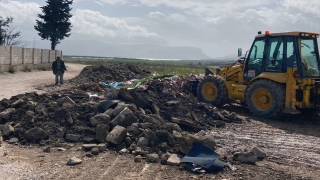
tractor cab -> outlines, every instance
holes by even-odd
[[[263,73],[270,73],[277,74],[281,77],[283,73],[288,73],[288,68],[293,68],[293,71],[295,78],[320,78],[319,69],[319,56],[317,40],[320,34],[301,32],[271,33],[270,33],[267,30],[265,34],[258,33],[246,58],[245,57],[245,62],[243,78],[246,82],[250,81]],[[242,53],[240,48],[237,53],[241,55]]]

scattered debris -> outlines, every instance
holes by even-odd
[[[73,157],[69,159],[67,163],[67,165],[72,166],[77,165],[82,163],[82,160],[76,157]]]

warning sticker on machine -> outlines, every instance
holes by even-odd
[[[255,77],[255,70],[248,70],[248,77]]]

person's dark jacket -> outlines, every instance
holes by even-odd
[[[56,73],[58,69],[57,68],[57,60],[55,60],[52,64],[52,68],[53,74],[57,74]],[[61,69],[60,69],[63,75],[64,71],[66,71],[67,70],[65,66],[65,65],[64,61],[60,60],[61,64]]]

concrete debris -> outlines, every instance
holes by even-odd
[[[158,163],[160,160],[160,158],[158,154],[154,153],[150,154],[148,154],[146,155],[146,159],[150,162],[154,163]]]
[[[260,149],[260,148],[255,145],[254,145],[247,147],[245,150],[245,152],[252,152],[256,154],[258,159],[258,160],[262,160],[266,158],[267,156],[265,152]]]
[[[67,163],[67,165],[72,166],[77,165],[82,163],[82,160],[76,157],[73,157],[69,159]]]
[[[2,132],[2,136],[9,136],[14,132],[14,128],[10,125],[0,125],[0,131]]]
[[[140,137],[137,143],[137,146],[140,147],[145,147],[149,145],[149,139],[145,137]]]
[[[94,117],[90,118],[90,121],[92,126],[96,126],[102,124],[106,124],[106,125],[110,124],[110,116],[104,113],[100,113],[102,114],[95,115]]]
[[[17,138],[11,138],[8,142],[9,144],[18,143],[19,141],[19,139]]]
[[[97,147],[95,147],[91,149],[91,153],[94,155],[98,155],[100,151],[99,150]]]
[[[62,107],[64,103],[70,103],[72,105],[76,104],[71,98],[67,96],[68,97],[64,97],[57,100],[57,105],[61,107]]]
[[[81,136],[82,135],[74,134],[66,134],[66,138],[65,139],[70,141],[77,142],[80,140]]]
[[[106,151],[107,147],[107,144],[98,144],[96,147],[98,148],[99,152],[102,152]]]
[[[182,155],[174,154],[172,154],[172,156],[171,154],[167,160],[166,164],[171,165],[175,165],[176,166],[180,165],[181,159],[184,157]]]
[[[141,155],[137,155],[137,157],[136,155],[134,161],[137,162],[141,162],[142,160],[142,156]]]
[[[108,135],[106,139],[109,142],[116,144],[120,144],[124,139],[127,133],[127,129],[121,126],[117,126],[113,128],[113,129]]]
[[[233,156],[233,160],[243,162],[241,163],[255,164],[258,160],[258,159],[257,155],[253,152],[237,152],[239,153],[235,153]]]
[[[0,113],[0,121],[2,119],[6,120],[10,120],[12,116],[12,115],[15,111],[17,109],[13,108],[9,108],[5,110]]]
[[[24,133],[24,138],[28,140],[33,141],[33,140],[38,141],[46,139],[49,137],[48,133],[41,128],[35,127],[37,128],[32,128],[28,130]]]
[[[109,126],[106,124],[100,124],[102,125],[98,125],[96,129],[96,133],[95,140],[98,140],[96,141],[103,143],[101,142],[106,142],[106,138],[109,132]]]
[[[97,147],[97,144],[84,144],[83,143],[82,148],[87,151],[93,149],[91,148]]]

